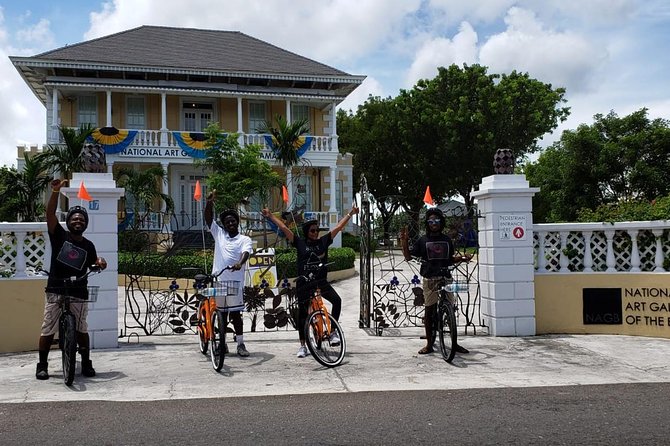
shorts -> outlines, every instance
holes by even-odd
[[[424,306],[428,307],[429,306],[437,304],[439,297],[439,291],[442,284],[444,280],[443,278],[423,278],[423,282]],[[454,295],[450,292],[446,292],[447,298],[453,305],[454,299]]]
[[[58,322],[61,314],[60,301],[61,297],[58,294],[46,292],[47,297],[45,304],[44,317],[41,329],[40,336],[50,336],[56,334],[58,330]],[[87,317],[88,313],[88,301],[84,301],[71,298],[70,303],[70,311],[74,314],[76,322],[76,332],[88,333]]]

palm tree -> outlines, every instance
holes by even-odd
[[[162,167],[153,167],[143,171],[137,171],[130,168],[122,168],[118,171],[117,180],[119,187],[124,187],[128,196],[132,197],[132,209],[133,215],[132,228],[139,229],[142,222],[146,220],[151,212],[154,211],[154,205],[156,201],[161,201],[166,203],[166,212],[169,213],[174,210],[174,203],[172,197],[159,191],[157,187],[159,182],[167,183],[167,175]]]
[[[275,158],[280,162],[282,166],[288,169],[297,163],[299,158],[297,152],[297,143],[300,137],[309,132],[308,119],[300,119],[289,124],[285,118],[276,114],[275,119],[278,127],[273,127],[270,122],[266,121],[257,131],[264,133],[271,134],[274,139],[274,147],[273,149]]]
[[[34,156],[25,156],[25,165],[23,171],[16,173],[14,189],[18,200],[18,216],[21,221],[38,221],[39,218],[44,216],[44,193],[52,178],[47,174],[43,159],[36,155]]]
[[[78,130],[63,126],[58,127],[64,140],[62,144],[52,144],[48,145],[46,150],[41,156],[47,169],[52,173],[60,172],[64,179],[72,179],[72,172],[83,171],[83,164],[81,154],[84,145],[95,129],[89,124],[84,124]]]

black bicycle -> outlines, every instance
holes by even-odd
[[[437,315],[437,323],[433,331],[433,340],[437,336],[440,341],[440,350],[444,360],[449,363],[454,359],[457,342],[457,317],[459,296],[458,292],[468,285],[453,278],[454,267],[453,267],[444,268],[439,277],[438,300],[436,309]]]
[[[70,307],[71,302],[96,302],[98,293],[99,286],[91,286],[87,285],[87,280],[90,275],[99,273],[101,271],[99,267],[92,266],[88,272],[83,275],[78,277],[74,276],[67,278],[51,278],[52,282],[59,284],[60,293],[47,293],[47,301],[50,303],[58,303],[61,310],[61,314],[59,319],[58,342],[62,355],[63,376],[65,385],[69,386],[73,383],[75,374],[77,345],[76,338],[76,318]],[[86,298],[77,297],[71,296],[71,294],[84,295]],[[72,292],[77,289],[79,292]]]

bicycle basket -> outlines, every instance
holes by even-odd
[[[208,295],[211,297],[215,297],[218,308],[230,311],[240,311],[244,309],[243,294],[239,293],[240,281],[226,280],[228,281],[219,281],[214,283],[212,287],[207,289]]]
[[[468,290],[468,284],[467,280],[454,280],[450,283],[447,283],[445,287],[448,292],[456,293],[461,292],[467,292]]]
[[[84,300],[73,296],[70,297],[71,302],[93,302],[97,301],[98,293],[100,286],[88,286],[88,299]],[[46,298],[49,303],[60,303],[62,298],[60,293],[56,293],[48,292],[46,294]]]

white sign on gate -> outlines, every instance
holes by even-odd
[[[526,227],[527,219],[525,215],[499,215],[499,228],[500,240],[509,240],[511,241],[526,240]]]

